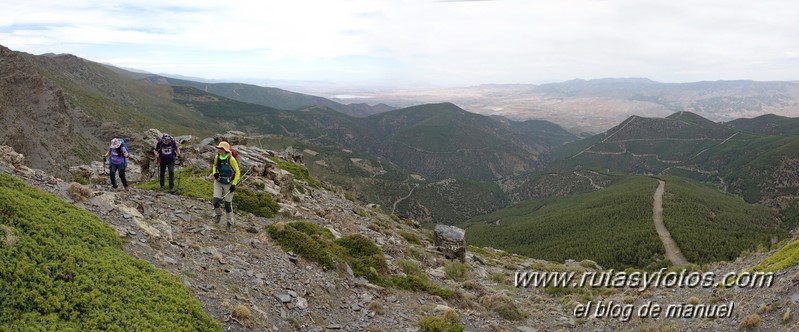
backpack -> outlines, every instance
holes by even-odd
[[[232,182],[235,177],[235,173],[232,167],[230,160],[233,157],[229,156],[224,160],[217,155],[215,158],[216,160],[216,172],[220,175],[219,182],[223,184],[228,184]]]
[[[232,171],[232,164],[231,166],[228,160],[225,164],[231,167],[231,174],[227,183],[224,182],[226,181],[219,181],[225,184],[226,184],[230,182],[232,182],[235,177],[235,172]],[[238,163],[238,154],[236,150],[231,147],[230,150],[230,154],[234,160],[235,159]],[[217,156],[216,155],[215,158],[217,171],[219,171],[221,164],[221,159]]]

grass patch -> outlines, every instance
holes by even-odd
[[[402,270],[406,275],[424,276],[424,272],[421,266],[416,262],[412,260],[404,259],[400,259],[395,262]]]
[[[445,264],[444,268],[447,276],[451,279],[455,281],[463,282],[469,278],[469,265],[465,264],[458,261],[450,261]]]
[[[307,168],[278,158],[269,158],[273,161],[277,163],[280,168],[289,172],[293,175],[296,180],[303,180],[307,182],[309,186],[317,189],[322,187],[321,182],[317,180],[310,177],[309,172]]]
[[[493,311],[503,318],[510,321],[518,321],[526,318],[526,314],[520,310],[516,304],[508,297],[503,295],[493,295],[484,298],[481,302],[485,306]]]
[[[423,332],[460,332],[464,330],[464,327],[456,322],[443,317],[423,317],[417,324]]]
[[[72,175],[70,178],[70,182],[74,182],[78,183],[82,185],[89,185],[89,180],[82,176],[78,175]]]
[[[132,258],[122,250],[122,243],[115,231],[87,212],[65,203],[53,195],[34,189],[8,175],[0,174],[0,223],[17,237],[14,246],[0,245],[0,298],[4,299],[0,311],[0,330],[74,331],[97,330],[172,330],[219,331],[222,326],[205,314],[200,304],[177,278],[153,267],[145,261]]]
[[[419,245],[421,245],[421,242],[417,234],[411,232],[403,231],[398,231],[399,235],[403,237],[406,241],[412,244]]]
[[[200,170],[195,170],[190,167],[186,167],[174,172],[175,193],[179,195],[203,199],[208,201],[212,201],[213,195],[213,182],[207,178],[201,178],[201,176],[207,177],[207,172]],[[146,183],[137,185],[139,188],[147,190],[160,190],[160,183],[158,177]]]
[[[391,279],[392,284],[398,288],[413,291],[423,291],[429,293],[429,294],[438,296],[444,299],[452,299],[456,295],[454,291],[440,287],[431,283],[425,275],[408,275],[406,276],[396,276]]]

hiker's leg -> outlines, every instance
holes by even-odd
[[[228,227],[232,222],[232,215],[233,217],[232,208],[232,203],[230,202],[225,202],[226,218],[226,222],[228,223]]]
[[[164,187],[165,182],[164,178],[165,172],[167,166],[165,162],[162,160],[159,164],[159,174],[160,188],[163,189]]]
[[[120,178],[124,188],[127,189],[128,187],[128,183],[126,177],[125,168],[123,167],[121,168],[119,168],[119,172]]]
[[[234,192],[230,192],[230,184],[226,185],[223,185],[226,193],[228,194],[225,198],[225,204],[226,218],[227,226],[231,228],[232,220],[232,203]]]
[[[110,165],[109,163],[109,172],[112,188],[117,188],[116,177],[117,166],[115,164],[111,163]]]
[[[169,190],[173,190],[174,188],[174,166],[175,162],[174,159],[168,163],[168,167],[169,185]]]
[[[215,215],[215,222],[220,222],[222,217],[223,213],[221,206],[222,199],[223,195],[223,190],[222,186],[218,181],[214,181],[213,203]]]

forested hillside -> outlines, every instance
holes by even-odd
[[[658,182],[653,178],[638,176],[622,176],[618,181],[606,188],[589,193],[558,198],[532,199],[486,215],[474,218],[464,223],[469,241],[478,245],[495,247],[521,254],[555,261],[592,259],[604,266],[619,269],[633,267],[649,269],[671,264],[663,260],[664,250],[653,225],[653,195]],[[775,212],[763,206],[747,204],[739,198],[721,192],[711,187],[676,177],[665,177],[665,191],[663,207],[664,222],[687,259],[694,264],[733,259],[744,251],[770,247],[772,242],[787,236],[793,225],[781,223]]]

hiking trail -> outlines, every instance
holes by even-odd
[[[661,180],[658,180],[659,183],[654,195],[653,210],[653,218],[656,230],[665,248],[665,256],[676,266],[681,266],[689,263],[685,257],[684,257],[675,241],[672,238],[663,221],[663,215],[662,200],[664,192],[665,182]]]

